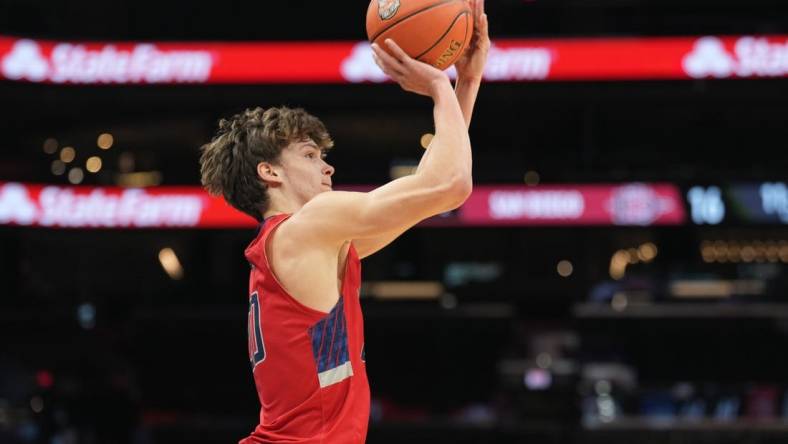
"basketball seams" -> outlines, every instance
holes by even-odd
[[[436,3],[424,8],[417,11],[412,12],[409,14],[396,21],[391,23],[386,27],[378,31],[374,36],[369,39],[371,43],[375,43],[378,38],[387,31],[393,27],[397,25],[406,21],[414,16],[429,10],[446,4],[454,2],[458,0],[443,0],[442,2]]]
[[[434,49],[452,30],[459,19],[464,15],[469,15],[469,11],[466,10],[458,14],[452,22],[451,24],[441,37],[439,37],[435,43],[429,48],[425,51],[416,57],[414,59],[419,59]],[[465,30],[463,40],[463,44],[467,38],[468,28],[468,23],[466,19]],[[446,65],[451,65],[450,63]]]

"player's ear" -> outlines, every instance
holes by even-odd
[[[264,181],[268,186],[279,186],[282,182],[282,178],[277,169],[276,166],[268,162],[260,162],[257,166],[257,173],[258,177]]]

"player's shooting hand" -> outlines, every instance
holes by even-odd
[[[437,92],[440,84],[444,82],[449,83],[449,79],[446,73],[430,65],[412,58],[391,39],[386,39],[384,43],[389,50],[385,50],[376,44],[372,45],[374,59],[383,72],[397,82],[404,90],[422,95],[433,97]]]
[[[455,65],[458,75],[458,79],[465,79],[481,81],[486,64],[488,54],[491,44],[489,37],[487,16],[484,9],[484,0],[470,0],[474,22],[474,32],[471,41],[461,57],[457,61]]]

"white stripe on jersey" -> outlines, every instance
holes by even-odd
[[[336,367],[318,374],[320,386],[322,388],[338,383],[354,375],[350,360],[346,362]]]

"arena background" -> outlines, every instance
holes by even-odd
[[[471,131],[476,189],[472,205],[411,230],[387,249],[363,261],[366,356],[374,401],[368,443],[730,443],[782,443],[788,441],[788,278],[788,204],[786,142],[788,138],[788,3],[780,0],[489,0],[487,5],[497,66],[481,90]],[[419,139],[431,130],[430,102],[380,80],[362,57],[356,75],[328,65],[330,51],[363,57],[365,2],[238,2],[2,0],[0,8],[0,443],[235,443],[255,426],[259,409],[246,356],[247,266],[241,253],[254,234],[254,224],[219,207],[199,220],[167,215],[167,205],[200,201],[197,148],[211,137],[218,118],[255,106],[300,105],[325,120],[337,143],[328,160],[336,167],[335,184],[368,188],[410,171],[422,152]],[[209,53],[212,72],[179,79],[177,60],[165,57],[182,48]],[[147,42],[156,45],[159,61],[142,62],[137,74],[117,67],[119,58]],[[134,214],[116,214],[112,201],[128,199]],[[236,59],[226,78],[216,76],[234,50]],[[99,53],[104,61],[85,61]]]

